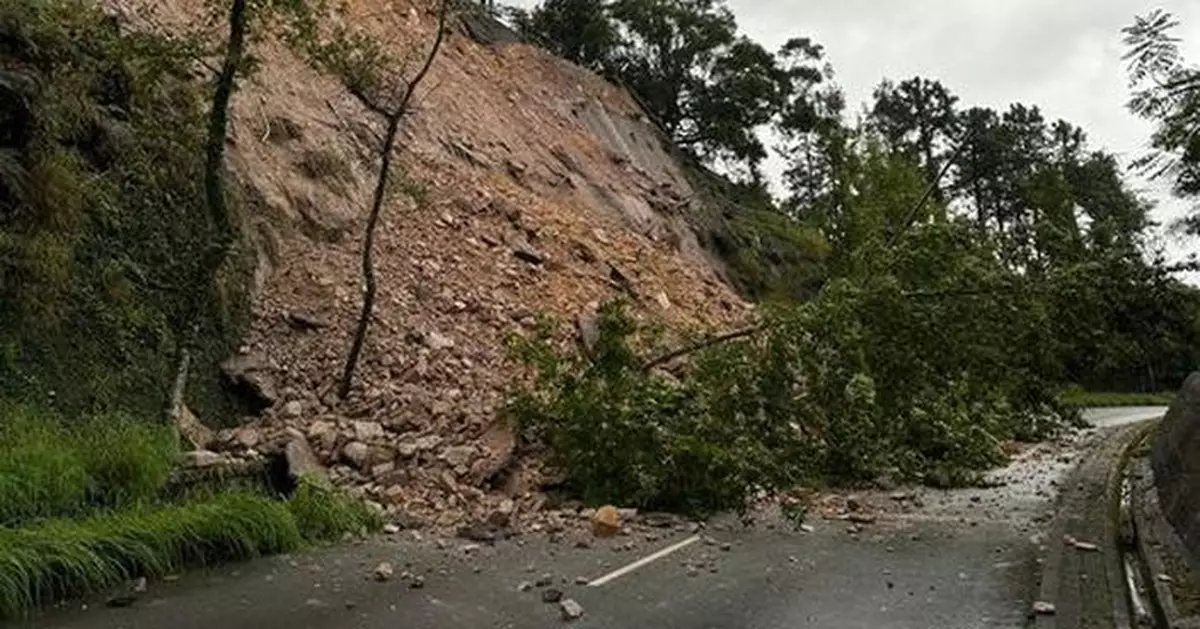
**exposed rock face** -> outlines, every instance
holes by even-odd
[[[524,44],[480,45],[510,39],[493,25],[467,17],[465,30],[453,29],[431,70],[418,110],[405,120],[396,170],[425,190],[421,204],[402,194],[390,196],[376,234],[377,304],[353,392],[343,401],[335,393],[360,303],[360,245],[378,161],[373,153],[382,124],[331,78],[321,75],[280,45],[263,44],[255,51],[265,66],[234,100],[229,155],[231,168],[261,202],[242,229],[256,249],[253,319],[242,351],[222,365],[228,381],[263,411],[246,432],[226,432],[214,448],[286,453],[301,468],[325,467],[332,482],[349,487],[387,508],[393,519],[420,521],[452,530],[465,523],[509,524],[542,508],[538,463],[523,457],[498,410],[518,375],[506,359],[505,338],[531,329],[542,311],[569,321],[578,316],[584,345],[596,343],[595,306],[613,297],[633,297],[636,314],[670,323],[722,328],[736,325],[750,309],[728,286],[684,218],[695,194],[680,167],[629,95],[593,74]],[[383,42],[405,42],[421,51],[434,32],[433,2],[400,0],[384,11],[371,0],[349,5],[360,27]],[[121,11],[141,27],[182,28],[198,22],[202,0],[121,0]],[[302,165],[317,162],[338,165],[324,174]],[[305,440],[313,455],[310,461],[297,439]]]
[[[1195,372],[1185,381],[1163,420],[1153,446],[1151,463],[1162,509],[1167,519],[1176,530],[1192,557],[1193,563],[1200,565],[1200,372]]]

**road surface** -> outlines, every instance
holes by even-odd
[[[568,624],[578,628],[745,629],[807,628],[822,629],[956,629],[1024,627],[1039,583],[1038,552],[1051,511],[1055,487],[1078,455],[1078,440],[1096,437],[1085,432],[1073,442],[1037,446],[994,474],[995,488],[946,491],[928,489],[863,493],[837,504],[863,522],[811,517],[808,530],[796,530],[765,510],[749,528],[730,518],[719,518],[704,528],[646,529],[579,549],[575,536],[556,539],[540,534],[481,548],[461,540],[436,540],[410,531],[360,545],[261,560],[150,586],[133,606],[119,609],[105,608],[102,598],[85,609],[77,603],[16,626],[50,629],[227,629],[540,628],[565,625],[559,604],[542,602],[545,590],[556,589],[582,606],[583,616]],[[1109,427],[1162,415],[1165,409],[1094,409],[1085,416],[1100,426]],[[370,578],[374,567],[385,561],[394,564],[396,577],[382,583]],[[409,574],[423,578],[423,587],[415,588]]]

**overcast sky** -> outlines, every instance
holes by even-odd
[[[1122,56],[1121,28],[1131,23],[1134,17],[1161,6],[1182,20],[1186,57],[1200,63],[1200,3],[1193,0],[1165,0],[1155,3],[1138,0],[898,0],[727,0],[743,31],[773,51],[793,36],[808,36],[823,45],[855,112],[883,77],[899,80],[916,75],[938,79],[959,96],[963,106],[988,106],[1003,110],[1011,102],[1037,104],[1049,119],[1063,118],[1087,130],[1092,144],[1115,153],[1126,161],[1145,153],[1150,126],[1131,115],[1125,107],[1129,94]],[[1159,204],[1154,216],[1164,222],[1184,211],[1185,204],[1170,198],[1163,185],[1139,182]],[[1170,249],[1178,258],[1198,249],[1200,239],[1170,242]],[[518,5],[533,6],[536,1],[518,0]],[[771,164],[768,171],[778,171],[779,164]]]

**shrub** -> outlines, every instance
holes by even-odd
[[[244,321],[244,276],[238,263],[223,270],[217,286],[197,271],[212,236],[202,193],[207,86],[193,75],[196,59],[204,57],[201,43],[184,37],[170,38],[128,29],[86,0],[5,0],[0,3],[0,116],[5,130],[0,145],[0,395],[78,414],[120,407],[150,416],[164,409],[182,336],[195,325],[200,346],[192,348],[194,409],[213,414],[227,405],[218,388],[216,362],[235,346],[239,322]],[[195,295],[212,296],[196,307]]]

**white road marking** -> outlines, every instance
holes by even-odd
[[[589,587],[598,587],[616,579],[652,562],[667,556],[696,542],[702,539],[697,534],[658,551],[602,576],[588,582]]]

